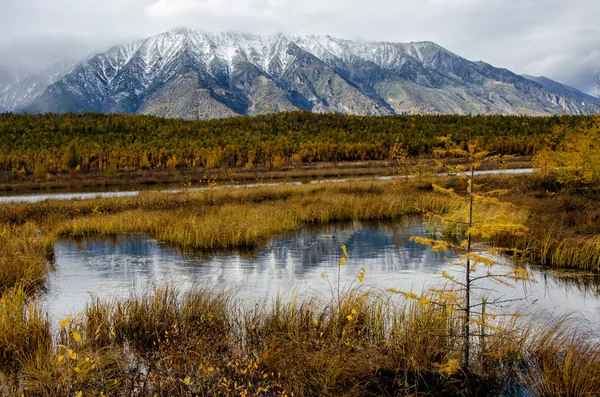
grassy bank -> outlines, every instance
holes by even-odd
[[[22,203],[5,205],[0,222],[20,226],[32,221],[51,236],[83,237],[97,235],[113,235],[125,233],[143,233],[185,249],[211,250],[233,248],[251,248],[273,236],[287,233],[306,225],[355,220],[393,219],[406,215],[418,214],[425,210],[443,211],[443,207],[452,205],[449,199],[428,191],[421,192],[396,189],[389,184],[363,181],[341,184],[328,184],[293,186],[259,187],[248,189],[210,189],[198,192],[166,193],[147,193],[132,197],[75,201],[50,201],[32,204]]]
[[[117,302],[91,301],[86,311],[58,324],[50,324],[30,296],[41,287],[52,268],[54,239],[142,233],[185,250],[250,249],[305,226],[356,220],[365,221],[392,219],[429,212],[446,213],[459,209],[451,197],[434,192],[430,183],[414,181],[378,182],[356,181],[334,184],[223,189],[214,187],[200,192],[147,193],[132,197],[3,205],[0,214],[0,394],[36,396],[81,395],[185,395],[342,396],[411,395],[499,395],[520,390],[535,396],[596,396],[600,370],[600,346],[593,339],[565,327],[541,328],[521,322],[504,322],[497,338],[478,339],[469,374],[461,371],[460,313],[420,302],[407,302],[386,293],[359,290],[346,293],[342,301],[319,301],[309,298],[263,306],[244,307],[235,297],[202,289],[182,295],[168,288]],[[550,265],[593,269],[599,253],[566,243],[541,245],[545,237],[561,243],[567,236],[591,244],[600,232],[586,217],[596,211],[591,189],[567,190],[562,186],[552,188],[539,176],[505,176],[479,179],[484,189],[510,188],[510,193],[502,197],[518,206],[514,213],[530,228],[527,237],[519,241],[525,255]],[[465,182],[454,177],[436,181],[463,193]],[[585,263],[581,254],[594,259]]]
[[[40,230],[30,223],[17,227],[0,224],[0,295],[5,291],[18,286],[28,293],[32,293],[44,284],[47,274],[53,268],[54,250],[54,240],[50,237],[42,237]]]
[[[267,186],[244,189],[225,189],[214,187],[201,191],[174,193],[145,193],[133,197],[109,198],[75,201],[48,201],[37,203],[15,203],[3,205],[0,215],[0,236],[4,274],[0,273],[1,284],[7,288],[26,278],[28,285],[41,285],[49,268],[48,261],[52,256],[54,239],[60,237],[80,238],[96,236],[113,236],[121,234],[144,234],[185,250],[215,251],[225,249],[251,249],[267,242],[273,237],[287,234],[305,226],[332,222],[392,220],[408,215],[419,215],[429,212],[446,213],[460,206],[450,197],[433,191],[430,183],[401,180],[396,182],[351,181],[335,184],[310,184],[299,186]],[[481,190],[509,189],[509,193],[500,199],[513,202],[517,210],[513,211],[528,228],[528,234],[519,240],[502,242],[508,247],[519,246],[528,260],[543,265],[597,271],[600,258],[599,234],[600,206],[582,192],[551,192],[543,178],[535,175],[508,176],[480,177]],[[465,190],[465,182],[457,178],[443,178],[436,182],[461,192]]]
[[[300,180],[345,177],[354,177],[389,174],[392,170],[389,161],[371,161],[367,162],[355,161],[357,162],[323,163],[309,164],[293,167],[289,166],[276,168],[256,167],[250,171],[242,167],[226,167],[214,169],[205,169],[201,168],[173,170],[162,169],[144,170],[120,170],[113,176],[109,177],[102,171],[83,173],[66,172],[54,175],[43,180],[37,179],[33,176],[10,181],[7,171],[5,178],[0,178],[8,181],[0,184],[0,191],[28,191],[58,189],[71,189],[89,187],[124,187],[144,185],[162,185],[171,184],[202,183],[208,180],[220,183],[244,183],[261,182],[275,180]],[[526,167],[530,162],[529,158],[514,164]]]
[[[274,236],[290,233],[306,225],[362,220],[394,219],[407,215],[420,214],[424,209],[439,210],[450,203],[432,194],[413,195],[399,194],[366,184],[355,185],[350,191],[348,187],[318,186],[286,187],[228,194],[209,198],[211,204],[206,204],[206,198],[201,194],[190,195],[186,205],[168,210],[144,210],[134,209],[108,215],[79,217],[65,223],[56,230],[60,236],[79,237],[98,235],[114,235],[126,233],[143,233],[183,249],[209,251],[223,249],[244,249],[253,248]]]
[[[104,171],[82,173],[76,172],[63,172],[41,179],[35,175],[23,176],[17,179],[12,178],[9,171],[0,171],[0,191],[12,192],[96,187],[119,188],[174,184],[199,184],[214,181],[218,183],[259,183],[269,181],[279,181],[304,180],[391,175],[398,171],[393,160],[375,161],[324,162],[274,168],[266,167],[256,167],[251,170],[241,167],[226,167],[215,169],[193,168],[173,171],[165,169],[139,170],[121,170],[109,178]],[[417,163],[422,172],[443,172],[432,159],[406,159],[405,168],[416,168]],[[532,167],[531,156],[517,156],[506,161],[505,167],[510,168],[528,168]],[[461,164],[461,159],[449,158],[443,160],[447,164]],[[495,167],[488,165],[490,169]]]
[[[196,395],[201,396],[385,396],[412,395],[449,396],[509,396],[525,392],[532,396],[595,396],[600,378],[600,345],[560,326],[541,328],[506,321],[501,331],[487,332],[484,350],[479,339],[469,374],[460,370],[460,312],[449,313],[441,307],[394,299],[385,293],[358,290],[346,292],[340,302],[294,299],[269,306],[244,307],[232,296],[197,289],[182,295],[165,287],[146,295],[117,302],[92,301],[83,314],[60,320],[58,335],[53,338],[33,307],[20,305],[28,316],[20,319],[18,331],[28,335],[27,341],[7,340],[7,328],[2,328],[0,343],[5,359],[12,358],[11,367],[2,367],[2,395],[55,396],[73,395],[150,396]],[[6,294],[0,303],[4,314],[8,304],[19,305],[23,297]],[[15,321],[14,317],[1,316],[0,321]]]
[[[540,174],[533,174],[527,176],[491,178],[481,178],[480,182],[489,189],[508,188],[509,192],[503,199],[528,212],[529,216],[525,223],[529,230],[526,236],[519,239],[502,242],[506,247],[515,246],[521,249],[525,258],[532,263],[544,266],[559,268],[579,269],[600,273],[600,188],[595,184],[575,183],[561,183],[551,176]]]

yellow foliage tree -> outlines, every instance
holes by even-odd
[[[538,152],[534,158],[534,164],[539,171],[555,176],[560,183],[573,182],[596,183],[600,182],[600,113],[596,113],[591,123],[583,123],[571,128],[566,125],[555,125],[552,130],[552,136],[547,143],[545,149]],[[598,81],[599,95],[600,96],[600,78]],[[597,104],[600,108],[600,98]]]
[[[420,305],[434,305],[444,308],[448,313],[463,312],[462,328],[463,348],[463,368],[468,371],[471,358],[472,340],[474,336],[472,325],[478,325],[481,331],[480,336],[484,339],[486,328],[494,328],[488,321],[491,315],[487,307],[506,303],[512,299],[499,298],[488,303],[489,293],[476,284],[486,278],[502,284],[509,284],[514,281],[530,279],[527,271],[514,265],[499,270],[497,255],[507,250],[492,246],[491,242],[501,237],[525,235],[527,228],[521,223],[527,213],[497,198],[506,192],[495,190],[486,192],[476,193],[478,187],[475,183],[476,174],[475,170],[485,161],[494,161],[495,157],[485,150],[481,150],[476,143],[469,143],[466,149],[462,149],[448,141],[448,150],[452,155],[465,158],[468,163],[451,168],[467,182],[467,195],[460,195],[452,189],[433,184],[434,189],[441,194],[448,195],[455,199],[456,205],[454,209],[444,213],[428,213],[431,222],[438,225],[438,230],[443,230],[445,234],[456,238],[434,238],[412,237],[412,241],[429,246],[435,251],[451,251],[459,254],[458,258],[450,263],[460,267],[465,273],[461,276],[456,276],[446,271],[442,272],[442,277],[446,279],[450,287],[431,291],[423,295],[393,290],[393,292],[401,292],[405,297],[418,300]],[[517,251],[514,247],[510,251]]]
[[[592,183],[600,181],[600,116],[596,115],[592,124],[579,125],[573,128],[554,126],[552,135],[560,142],[556,145],[548,144],[546,148],[537,153],[534,159],[535,166],[542,172],[554,175],[561,182],[577,182]]]

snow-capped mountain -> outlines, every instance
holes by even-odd
[[[23,71],[11,72],[0,72],[0,111],[7,110],[16,110],[28,105],[39,96],[44,93],[49,86],[59,80],[71,71],[75,66],[73,62],[64,61],[52,65],[38,73],[27,73]]]
[[[493,113],[541,115],[585,113],[592,109],[595,99],[574,89],[558,89],[559,85],[545,84],[481,62],[471,62],[431,42],[403,43],[373,43],[344,40],[327,36],[287,36],[280,34],[265,36],[236,33],[214,33],[185,29],[178,29],[142,40],[112,48],[52,75],[57,79],[37,78],[49,83],[22,83],[32,76],[16,79],[26,89],[16,90],[14,81],[4,85],[0,74],[0,105],[10,110],[24,110],[28,112],[81,112],[86,111],[140,113],[196,119],[258,114],[301,109],[314,111],[369,115],[420,113],[488,114]]]

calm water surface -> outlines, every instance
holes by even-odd
[[[425,235],[424,225],[419,221],[413,221],[401,226],[355,224],[311,231],[301,231],[294,235],[274,240],[271,244],[251,254],[222,253],[209,257],[183,255],[173,249],[141,236],[119,238],[111,242],[103,239],[80,242],[66,241],[57,243],[57,269],[49,278],[48,291],[42,299],[53,320],[82,311],[86,303],[93,297],[114,299],[148,292],[155,286],[170,284],[183,291],[196,286],[228,290],[246,302],[269,301],[278,294],[289,296],[295,293],[326,298],[332,297],[330,284],[336,286],[338,263],[341,254],[340,245],[346,244],[350,258],[340,272],[340,282],[342,289],[358,284],[356,277],[362,267],[367,273],[362,286],[420,291],[425,287],[439,284],[442,280],[440,271],[460,272],[459,267],[451,266],[446,259],[432,252],[428,247],[409,241],[411,235]],[[493,296],[508,298],[528,298],[516,304],[541,321],[552,321],[558,316],[566,315],[594,326],[600,326],[600,290],[597,280],[590,276],[533,270],[535,283],[518,283],[513,287],[489,283],[485,286],[494,289]]]

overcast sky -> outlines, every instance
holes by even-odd
[[[280,32],[326,34],[344,38],[372,41],[396,41],[400,42],[430,40],[470,60],[482,60],[498,67],[504,67],[521,74],[544,75],[596,95],[596,78],[600,73],[600,0],[0,0],[0,66],[38,68],[66,57],[76,60],[93,52],[106,50],[110,46],[145,37],[178,27],[197,28],[212,31],[230,30],[263,34]]]

